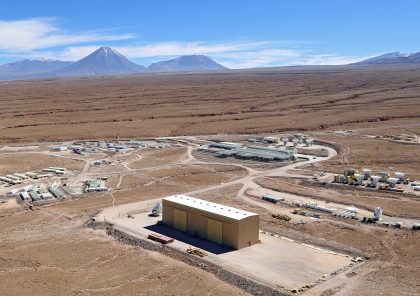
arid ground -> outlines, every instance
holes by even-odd
[[[199,134],[279,132],[283,131],[341,129],[364,127],[385,127],[389,125],[405,125],[419,122],[418,94],[420,89],[420,68],[408,69],[352,69],[334,68],[322,70],[312,70],[296,68],[292,70],[267,70],[221,74],[181,75],[143,75],[109,78],[85,78],[39,81],[11,82],[0,82],[0,140],[4,142],[97,138],[168,136]]]
[[[320,172],[340,173],[348,167],[362,168],[367,165],[374,170],[405,171],[411,179],[420,179],[420,145],[393,143],[366,137],[391,133],[420,134],[420,68],[335,68],[318,69],[299,68],[245,71],[231,73],[166,75],[137,75],[122,77],[82,78],[36,81],[0,82],[0,147],[84,139],[133,138],[223,134],[234,139],[236,134],[248,134],[253,137],[265,134],[292,134],[298,131],[335,144],[339,154],[330,159],[307,167],[308,175]],[[194,190],[246,177],[246,169],[233,165],[206,164],[189,162],[189,151],[184,147],[172,147],[167,150],[146,150],[130,160],[130,168],[144,170],[119,178],[113,177],[109,180],[110,187],[119,187],[115,194],[103,193],[32,208],[18,205],[0,207],[0,295],[249,295],[243,291],[218,279],[213,275],[163,255],[120,243],[99,230],[87,228],[86,223],[103,209],[118,204],[140,201]],[[420,232],[372,226],[336,218],[327,218],[321,223],[298,225],[272,218],[270,210],[235,197],[242,188],[237,184],[201,193],[197,197],[258,212],[261,216],[261,228],[301,241],[368,257],[367,261],[353,273],[343,274],[336,280],[308,291],[304,295],[420,295]],[[352,205],[371,210],[379,204],[389,216],[420,219],[420,199],[413,197],[399,197],[394,194],[314,187],[295,179],[264,176],[256,180],[260,185],[278,191]],[[80,171],[83,163],[68,159],[51,159],[30,151],[18,156],[5,149],[0,154],[0,174],[20,170],[39,169],[45,166],[65,166]],[[89,173],[99,172],[98,168],[90,168]],[[347,278],[352,280],[350,284],[344,284]]]

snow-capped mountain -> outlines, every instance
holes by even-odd
[[[44,78],[63,77],[124,74],[151,72],[184,72],[211,71],[227,69],[206,56],[202,55],[189,55],[181,56],[175,59],[159,62],[152,64],[147,68],[132,62],[119,52],[109,47],[102,47],[92,53],[76,62],[68,62],[49,60],[27,60],[6,64],[0,66],[0,79],[23,79]]]
[[[146,68],[144,66],[138,65],[132,62],[120,53],[109,47],[102,47],[94,52],[78,61],[57,71],[53,72],[54,76],[74,76],[97,75],[107,75],[122,74],[143,72]]]

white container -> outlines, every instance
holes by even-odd
[[[378,183],[381,178],[380,176],[372,176],[371,179],[371,187],[372,187],[376,188],[378,185]]]
[[[390,187],[392,188],[396,186],[395,185],[399,182],[399,179],[397,178],[388,178],[387,183],[389,186]]]
[[[400,182],[404,182],[406,179],[406,174],[403,172],[396,172],[395,175],[396,178],[399,179]]]
[[[364,180],[365,180],[369,179],[372,175],[372,170],[370,169],[363,169]]]
[[[362,185],[363,177],[363,175],[359,174],[354,174],[355,180],[356,178],[355,182],[356,180],[356,185]]]
[[[29,200],[31,199],[28,193],[27,192],[24,192],[20,193],[20,196],[22,200]]]
[[[382,209],[379,207],[377,207],[374,212],[374,219],[376,220],[380,220],[382,215]]]

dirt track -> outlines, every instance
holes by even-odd
[[[315,71],[255,71],[229,74],[177,75],[159,75],[30,82],[0,82],[0,142],[7,143],[70,139],[131,137],[228,133],[254,133],[303,130],[312,131],[314,136],[341,144],[347,153],[310,167],[308,175],[321,170],[339,172],[349,165],[361,166],[368,160],[364,150],[375,142],[362,136],[375,133],[384,134],[390,131],[420,133],[419,116],[420,69],[336,70]],[[218,188],[219,178],[212,179],[214,169],[206,168],[194,174],[187,170],[178,172],[161,168],[149,176],[114,177],[113,184],[124,189],[112,194],[94,195],[78,200],[73,200],[30,211],[14,207],[0,211],[0,295],[38,295],[77,294],[86,295],[132,294],[149,295],[204,295],[244,295],[242,291],[227,285],[208,274],[162,256],[116,243],[101,232],[87,229],[84,223],[114,201],[119,204],[154,198],[187,191],[193,185],[199,197],[253,210],[261,214],[261,228],[306,242],[326,245],[332,248],[359,251],[370,256],[370,260],[354,275],[344,275],[307,295],[367,295],[371,294],[394,295],[418,295],[420,290],[417,283],[420,272],[418,246],[420,239],[419,233],[367,226],[362,228],[355,224],[334,220],[303,226],[276,220],[263,208],[245,203],[236,197],[246,190],[240,183]],[[371,169],[403,170],[418,179],[418,161],[412,157],[419,154],[417,146],[381,142],[380,153],[372,158]],[[181,149],[172,155],[148,154],[140,157],[151,157],[150,162],[141,158],[120,169],[142,169],[179,161],[181,168],[191,160],[191,149]],[[223,181],[242,175],[242,171],[223,171]],[[205,186],[215,186],[211,192],[200,191],[200,176],[207,179]],[[324,132],[332,130],[353,129],[352,134],[328,134]],[[1,170],[8,172],[15,161],[8,161]],[[160,179],[155,184],[145,187],[150,178]],[[404,208],[393,205],[393,210],[397,215]],[[43,161],[25,162],[34,166],[43,165]],[[410,216],[415,217],[415,207],[410,207]],[[165,182],[165,177],[175,181]]]

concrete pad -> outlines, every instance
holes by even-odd
[[[210,242],[164,226],[156,226],[157,222],[161,218],[148,216],[149,212],[144,211],[132,214],[130,219],[126,214],[107,220],[123,231],[125,230],[145,238],[152,232],[161,233],[176,240],[166,246],[186,251],[188,247],[195,247],[205,250],[209,255],[203,258],[228,270],[273,287],[281,287],[287,289],[297,288],[317,281],[325,274],[329,275],[337,270],[351,264],[351,258],[334,252],[278,236],[273,236],[264,233],[260,233],[261,244],[257,244],[240,250],[229,250]]]
[[[279,237],[272,236],[260,233],[261,244],[256,245],[232,252],[221,254],[218,257],[224,267],[235,269],[247,274],[247,276],[270,285],[276,285],[287,289],[291,289],[315,282],[325,274],[329,274],[349,264],[352,259],[343,255],[309,245],[303,244]]]

